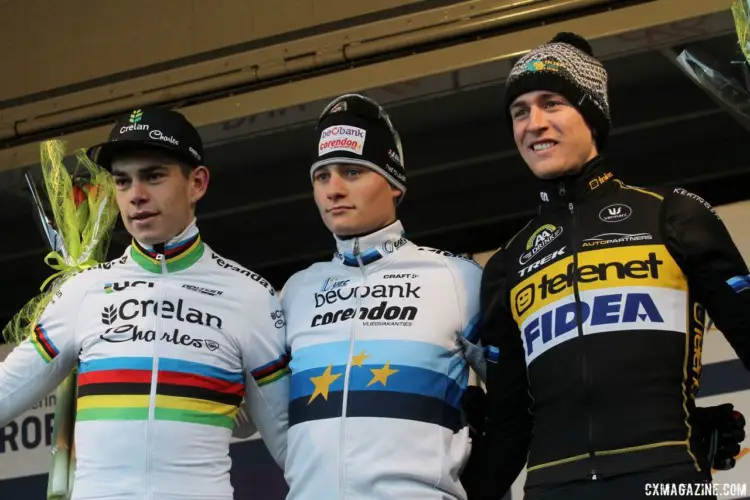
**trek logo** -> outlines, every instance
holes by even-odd
[[[356,315],[358,319],[362,321],[363,326],[411,326],[418,312],[418,308],[413,306],[401,306],[391,305],[386,301],[381,301],[379,305],[370,308],[361,306],[357,309],[353,308],[348,308],[316,315],[313,317],[310,327],[316,327],[323,326],[353,319]]]
[[[130,287],[145,286],[149,288],[153,288],[156,284],[153,282],[139,281],[133,281],[132,284],[129,280],[122,283],[118,282],[112,283],[105,283],[104,288],[105,293],[110,294],[115,292],[124,290]]]
[[[549,196],[547,192],[541,191],[540,194],[541,201],[546,202],[550,202],[550,200]]]
[[[407,282],[403,284],[363,286],[344,289],[329,290],[324,293],[315,293],[315,308],[319,308],[327,305],[332,305],[339,301],[346,301],[356,297],[363,298],[371,297],[378,298],[420,299],[419,293],[422,286],[413,287],[413,283]]]
[[[647,233],[625,234],[627,233],[604,233],[583,240],[582,245],[583,248],[592,247],[598,247],[623,243],[627,243],[639,241],[652,240],[653,238],[651,234]]]
[[[115,327],[108,328],[104,333],[100,335],[101,339],[109,343],[138,342],[153,342],[158,340],[176,345],[180,345],[200,349],[205,346],[209,351],[216,351],[220,346],[217,342],[209,339],[203,339],[195,338],[188,334],[180,332],[176,327],[172,333],[164,332],[161,336],[157,337],[155,330],[141,330],[137,325],[127,324]]]
[[[174,319],[180,322],[184,322],[218,329],[222,329],[223,321],[218,316],[185,306],[183,299],[179,299],[176,304],[166,300],[159,303],[154,300],[145,300],[129,299],[122,302],[119,306],[111,305],[104,308],[101,315],[102,324],[113,325],[117,320],[129,321],[134,319],[155,316],[167,319]]]
[[[563,233],[563,228],[549,224],[545,224],[532,233],[527,242],[526,247],[527,252],[523,253],[519,259],[519,263],[524,266],[542,250],[559,237]]]
[[[365,142],[366,130],[357,127],[343,126],[336,125],[325,129],[321,134],[319,142],[319,157],[331,152],[339,150],[352,152],[362,156]]]
[[[275,296],[276,292],[271,284],[258,274],[246,269],[229,262],[227,262],[214,253],[212,253],[212,260],[216,262],[218,266],[237,272],[248,277],[252,280],[259,283],[262,286],[266,288],[270,295]]]
[[[344,287],[348,285],[351,279],[345,279],[334,277],[328,277],[321,288],[321,292],[325,292]]]
[[[566,247],[564,246],[552,253],[547,255],[543,258],[524,268],[523,268],[518,272],[520,277],[526,275],[536,269],[545,264],[553,261],[559,257],[565,254]]]
[[[582,299],[580,303],[581,317],[580,322],[582,326],[593,327],[604,325],[627,324],[639,322],[664,323],[664,319],[652,297],[649,293],[632,292],[597,295],[587,301]],[[541,348],[558,338],[558,343],[575,337],[578,333],[577,309],[579,305],[574,300],[543,313],[526,324],[523,329],[523,334],[527,357],[529,361],[545,350]]]
[[[545,274],[539,284],[531,283],[520,290],[515,299],[515,308],[519,317],[523,315],[534,303],[537,299],[544,300],[550,296],[558,294],[573,286],[574,279],[581,283],[591,283],[599,281],[611,280],[659,278],[659,266],[665,262],[658,259],[655,253],[651,252],[646,260],[633,260],[626,262],[605,262],[598,264],[584,265],[575,270],[573,263],[568,264],[566,272],[551,277]],[[614,272],[610,273],[611,268]]]
[[[383,243],[382,245],[383,253],[390,254],[397,250],[403,246],[409,241],[404,238],[397,239],[399,240],[393,241],[389,240]]]
[[[179,141],[173,137],[165,135],[159,129],[149,131],[149,136],[151,139],[158,140],[170,143],[174,145],[179,145]]]
[[[610,205],[602,209],[599,213],[600,220],[610,223],[620,222],[629,218],[632,214],[632,209],[626,205],[617,203],[619,204]]]

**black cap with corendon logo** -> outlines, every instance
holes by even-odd
[[[88,157],[103,168],[110,169],[114,156],[119,153],[143,149],[161,151],[193,167],[203,165],[203,144],[199,134],[195,128],[181,113],[171,110],[160,108],[146,108],[135,110],[119,117],[106,142],[92,147],[87,150]]]
[[[319,118],[316,129],[318,140],[316,144],[315,158],[310,170],[311,179],[317,169],[326,165],[338,163],[358,165],[372,169],[381,175],[393,186],[403,192],[396,202],[400,203],[406,192],[406,178],[400,137],[394,128],[387,113],[376,101],[359,94],[346,94],[335,99],[326,106]]]

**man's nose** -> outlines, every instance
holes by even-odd
[[[328,183],[327,190],[327,194],[328,198],[332,200],[339,199],[345,197],[348,193],[346,182],[344,180],[339,174],[334,172],[332,173]]]
[[[143,203],[148,200],[148,192],[145,185],[138,180],[134,180],[131,184],[130,189],[130,203],[134,205],[139,205]]]
[[[543,129],[547,127],[547,121],[546,116],[543,110],[537,106],[531,106],[529,113],[528,128],[531,130],[538,130]]]

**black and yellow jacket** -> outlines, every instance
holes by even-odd
[[[702,340],[706,325],[706,311],[750,370],[750,279],[748,269],[721,220],[705,200],[683,189],[645,189],[629,186],[614,177],[599,157],[588,163],[580,175],[542,182],[539,214],[487,262],[482,283],[482,342],[491,353],[487,376],[488,420],[485,441],[497,465],[498,494],[508,488],[523,466],[529,439],[527,487],[557,484],[573,480],[605,477],[672,465],[698,469],[707,467],[705,453],[699,450],[689,421],[700,385]]]

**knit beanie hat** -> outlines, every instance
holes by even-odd
[[[522,94],[533,91],[548,91],[560,94],[576,107],[592,129],[599,150],[603,149],[611,124],[610,111],[608,99],[608,74],[601,62],[594,58],[591,46],[585,39],[574,33],[563,32],[558,34],[547,43],[531,51],[518,60],[513,67],[506,83],[505,105],[506,115],[510,121],[510,105]]]
[[[400,203],[406,192],[406,179],[401,141],[384,109],[375,101],[365,96],[357,94],[347,94],[337,98],[327,105],[321,114],[316,129],[318,141],[314,161],[310,170],[311,179],[318,168],[331,164],[340,163],[357,165],[369,168],[380,174],[394,187],[402,192],[396,203]]]

